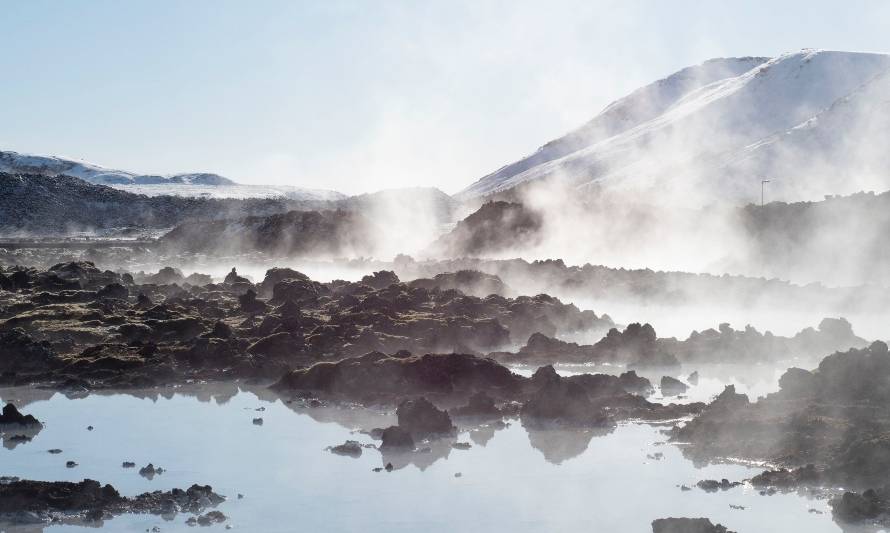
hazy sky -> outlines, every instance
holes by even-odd
[[[115,168],[151,173],[206,171],[219,173],[244,183],[271,183],[335,189],[350,193],[402,186],[437,186],[451,193],[590,119],[612,100],[683,67],[716,56],[773,55],[806,47],[890,52],[890,1],[871,1],[545,1],[245,1],[6,1],[0,5],[3,75],[0,85],[0,149],[67,156]]]

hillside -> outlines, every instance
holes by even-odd
[[[730,59],[704,63],[692,71],[686,69],[612,104],[584,128],[545,145],[534,154],[484,177],[457,195],[464,200],[510,189],[524,183],[555,178],[574,187],[658,194],[660,201],[681,201],[700,205],[716,201],[745,202],[758,197],[760,176],[756,166],[737,165],[731,173],[725,168],[730,162],[747,160],[756,146],[792,133],[833,107],[837,108],[849,97],[858,100],[858,110],[886,106],[882,84],[869,91],[862,89],[890,68],[890,55],[806,50],[764,61],[760,58]],[[819,198],[821,194],[854,192],[840,175],[825,171],[812,176],[811,167],[799,168],[792,163],[784,164],[787,152],[779,148],[761,157],[775,168],[781,168],[782,192],[787,199]],[[847,144],[835,143],[834,161],[849,161],[862,146],[876,146],[882,138],[866,137],[867,132],[888,136],[887,130],[862,129],[859,113],[830,114],[835,137],[847,139]],[[816,155],[803,143],[799,143],[801,155]],[[638,113],[616,112],[627,108],[645,110]],[[702,73],[690,81],[687,72]],[[890,182],[885,177],[882,190],[890,187]]]

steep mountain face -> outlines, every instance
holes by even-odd
[[[885,190],[890,169],[890,152],[887,147],[890,136],[890,71],[881,74],[848,95],[835,101],[832,105],[810,119],[791,129],[764,139],[728,156],[721,169],[729,179],[738,180],[751,175],[773,178],[769,185],[772,198],[787,198],[799,191],[803,197],[819,198],[823,195],[846,194],[862,190]]]
[[[670,193],[701,203],[722,200],[750,200],[759,195],[760,176],[749,176],[741,166],[735,173],[725,171],[729,162],[745,159],[752,146],[799,127],[854,93],[861,92],[867,108],[881,92],[862,89],[890,68],[890,55],[806,50],[765,61],[761,58],[728,59],[709,62],[680,72],[612,104],[584,128],[543,146],[537,153],[485,177],[460,193],[461,198],[471,198],[508,190],[519,185],[539,180],[558,179],[575,187],[646,192]],[[853,127],[847,120],[838,127]],[[789,194],[799,192],[789,187]]]
[[[0,172],[30,174],[37,174],[49,176],[66,175],[78,178],[91,183],[103,185],[171,184],[208,185],[236,185],[233,181],[216,174],[206,173],[190,173],[167,176],[153,175],[143,175],[125,171],[109,169],[88,163],[75,161],[59,157],[22,154],[10,151],[0,151]]]

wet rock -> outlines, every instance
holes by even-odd
[[[654,390],[649,380],[643,377],[637,375],[636,371],[630,370],[619,375],[619,384],[626,392],[645,396],[651,394]]]
[[[135,462],[125,461],[122,464],[122,468],[135,468],[136,465]]]
[[[66,468],[74,468],[78,466],[78,465],[79,464],[74,461],[70,460],[66,462]]]
[[[209,338],[225,339],[229,339],[233,336],[233,332],[230,326],[224,322],[218,320],[216,321],[212,330],[205,335]]]
[[[833,498],[829,503],[832,509],[833,514],[839,521],[847,523],[874,522],[887,522],[890,518],[890,485],[875,489],[868,489],[861,493],[851,492],[845,492],[842,496]]]
[[[400,280],[393,271],[379,271],[369,275],[363,276],[361,280],[362,284],[367,285],[375,289],[384,289],[394,284],[398,284]]]
[[[279,332],[260,339],[247,348],[248,353],[260,355],[272,358],[286,359],[299,353],[305,349],[305,344],[302,337],[286,332]]]
[[[667,518],[657,519],[652,522],[652,533],[733,533],[720,524],[715,525],[707,518],[673,518]]]
[[[416,399],[406,400],[400,403],[397,409],[398,426],[411,433],[414,440],[418,440],[453,435],[456,431],[447,412],[439,409],[425,398],[421,397]]]
[[[259,417],[258,418],[254,418],[252,421],[253,424],[258,426],[262,426],[264,422],[263,418]]]
[[[60,364],[59,359],[49,342],[36,340],[21,329],[14,329],[0,333],[0,374],[8,376],[17,374],[38,373],[46,372]]]
[[[149,480],[153,479],[156,475],[160,475],[164,473],[164,469],[159,467],[155,467],[152,463],[150,463],[144,467],[140,468],[139,474]]]
[[[382,442],[380,448],[382,451],[409,451],[414,449],[415,445],[410,432],[398,426],[391,426],[383,430],[381,437]]]
[[[248,289],[242,294],[238,296],[239,307],[243,311],[250,313],[255,313],[262,312],[267,310],[267,306],[264,302],[257,300],[257,294],[252,289]]]
[[[217,510],[206,512],[206,514],[197,516],[197,524],[201,526],[209,526],[213,524],[225,522],[227,520],[227,516]]]
[[[463,450],[467,450],[471,449],[472,445],[470,443],[466,442],[457,442],[452,444],[453,449]]]
[[[361,445],[358,441],[348,440],[344,444],[327,448],[334,454],[355,457],[361,457],[363,449]]]
[[[436,274],[433,278],[420,278],[409,283],[410,287],[420,287],[430,290],[434,289],[445,290],[458,290],[468,295],[479,297],[485,297],[491,295],[498,295],[505,296],[511,291],[498,276],[474,270],[459,270],[455,272],[448,272]]]
[[[247,279],[238,275],[235,267],[233,267],[229,273],[225,277],[223,283],[227,285],[234,285],[242,283],[250,283],[250,280]]]
[[[509,395],[516,393],[522,385],[523,379],[492,360],[464,354],[430,354],[422,356],[393,357],[377,352],[333,363],[318,363],[306,369],[292,371],[281,379],[273,388],[282,391],[321,391],[358,399],[374,394],[386,394],[401,397],[423,394],[471,394],[482,390]]]
[[[146,493],[130,498],[121,496],[112,485],[102,485],[96,481],[87,479],[80,482],[54,482],[23,480],[16,480],[0,483],[0,518],[14,516],[20,513],[29,513],[39,522],[64,521],[70,516],[75,521],[80,515],[95,519],[127,513],[167,514],[178,511],[197,513],[222,502],[223,498],[213,492],[211,487],[195,485],[186,490],[176,489]]]
[[[662,376],[660,383],[660,387],[663,395],[668,396],[673,396],[685,394],[688,389],[688,386],[675,378],[668,376]]]
[[[803,467],[794,469],[781,469],[762,472],[751,479],[751,483],[754,487],[761,488],[776,488],[785,489],[806,486],[820,486],[826,481],[824,473],[819,470],[813,464],[809,464]]]
[[[683,452],[698,457],[740,457],[777,463],[787,469],[759,476],[764,482],[776,485],[821,483],[860,488],[882,485],[890,473],[890,422],[880,407],[890,401],[890,356],[884,343],[874,343],[867,348],[832,354],[821,361],[815,370],[789,369],[780,380],[780,390],[752,403],[729,387],[695,419],[672,431],[672,439],[690,443]]]
[[[129,290],[123,285],[119,283],[111,283],[99,290],[96,294],[97,298],[106,298],[124,300],[129,297]]]
[[[698,371],[694,371],[687,377],[687,381],[690,385],[694,386],[697,386],[699,381],[699,375]]]
[[[62,453],[63,450],[57,448],[53,448],[48,450],[48,453],[53,454],[58,454]]]
[[[742,484],[739,482],[731,482],[725,478],[719,481],[711,479],[698,481],[696,485],[699,488],[707,492],[725,491],[740,485]]]

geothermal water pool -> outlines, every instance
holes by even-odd
[[[716,493],[679,489],[703,479],[743,479],[760,471],[737,463],[696,467],[676,446],[664,443],[663,427],[629,422],[606,435],[569,431],[526,431],[515,418],[504,430],[487,427],[461,432],[455,440],[436,441],[428,453],[384,457],[375,449],[368,449],[357,459],[332,454],[324,449],[350,439],[369,444],[375,442],[360,431],[395,423],[395,414],[361,408],[311,407],[286,403],[263,388],[240,388],[234,385],[204,385],[124,394],[92,394],[78,398],[32,389],[0,389],[0,397],[42,420],[45,426],[30,442],[0,450],[0,474],[38,480],[78,480],[89,478],[112,484],[124,495],[207,483],[228,499],[217,508],[229,517],[226,523],[197,529],[276,532],[306,531],[425,532],[482,531],[649,532],[652,519],[671,516],[707,517],[741,533],[779,531],[838,532],[826,500],[792,493],[765,496],[747,485]],[[157,526],[163,532],[195,530],[184,523],[190,515],[180,514],[169,520],[153,515],[123,515],[104,522],[106,530],[143,532]],[[138,474],[138,468],[150,462],[167,470],[149,481]],[[95,531],[94,527],[44,525],[46,531]],[[454,441],[472,443],[470,450],[452,449]],[[392,472],[373,472],[389,461],[396,467]],[[40,526],[21,529],[0,527],[0,531],[41,531]],[[136,469],[122,469],[122,461],[135,461]],[[48,454],[50,448],[62,448],[62,454]],[[66,469],[68,459],[80,464]],[[263,425],[252,423],[262,416]]]

